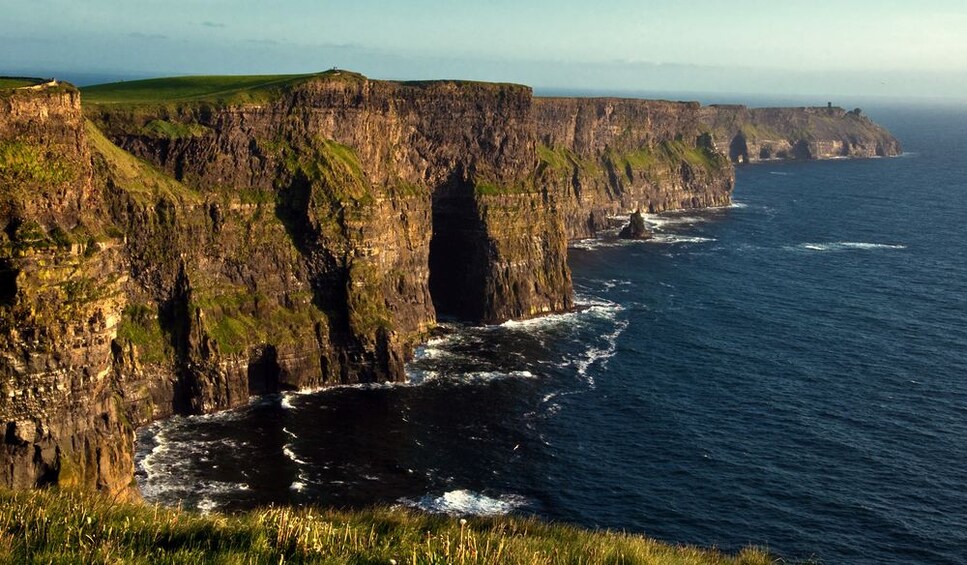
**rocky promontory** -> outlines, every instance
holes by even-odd
[[[18,488],[70,483],[120,495],[132,485],[133,429],[172,414],[206,413],[245,404],[251,395],[348,383],[403,380],[405,363],[442,316],[485,324],[569,310],[573,305],[566,241],[609,228],[609,217],[729,204],[734,178],[729,149],[740,131],[749,149],[753,123],[760,145],[786,131],[750,110],[704,108],[695,103],[610,99],[535,98],[527,86],[452,81],[376,82],[346,71],[283,77],[202,77],[129,82],[84,90],[53,82],[0,91],[0,421],[5,433],[0,455],[0,485]],[[849,140],[850,155],[892,154],[900,149],[894,139],[860,115],[836,115],[811,134],[810,159],[845,151],[822,140]],[[814,115],[791,109],[768,119],[811,124]]]
[[[850,111],[830,105],[823,107],[778,108],[760,108],[752,109],[739,105],[715,105],[702,109],[700,118],[704,128],[714,136],[717,150],[727,155],[733,163],[740,164],[772,160],[797,160],[896,156],[902,152],[899,142],[887,131],[865,116],[859,108]]]

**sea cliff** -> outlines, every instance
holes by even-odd
[[[793,147],[808,138],[809,152],[784,153],[788,157],[892,155],[900,150],[894,139],[860,114],[833,112],[818,118],[808,109],[759,114],[750,110],[644,100],[535,98],[525,86],[449,81],[405,83],[374,81],[342,70],[322,74],[247,80],[213,77],[134,82],[91,89],[83,95],[66,83],[0,91],[0,385],[0,421],[6,430],[0,455],[0,485],[19,488],[67,483],[120,495],[132,484],[133,429],[150,421],[176,414],[208,413],[244,404],[251,395],[337,384],[405,379],[404,364],[441,316],[486,324],[569,310],[574,304],[566,255],[568,239],[591,236],[633,210],[653,212],[730,204],[734,175],[730,151],[740,133],[753,153],[780,139]]]
[[[839,107],[762,108],[751,109],[740,105],[714,105],[702,109],[700,119],[704,128],[712,133],[718,150],[738,164],[772,160],[793,160],[882,157],[899,155],[902,150],[897,139],[862,113],[860,108],[849,111]]]

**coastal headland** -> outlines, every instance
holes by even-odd
[[[759,109],[617,98],[538,98],[527,86],[456,81],[388,82],[336,70],[318,74],[262,77],[189,77],[128,82],[79,89],[56,81],[0,80],[0,422],[5,428],[0,460],[0,486],[19,489],[58,484],[120,495],[133,492],[133,431],[146,423],[175,414],[204,414],[245,404],[251,395],[352,383],[403,380],[404,364],[442,316],[486,324],[565,311],[575,306],[566,255],[568,240],[595,236],[634,211],[655,212],[730,205],[735,165],[764,160],[891,156],[901,153],[898,141],[858,111],[829,107]]]

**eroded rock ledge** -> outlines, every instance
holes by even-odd
[[[594,235],[612,215],[729,204],[734,176],[728,153],[742,133],[748,156],[780,138],[794,148],[809,134],[809,156],[893,154],[900,150],[893,138],[861,116],[839,111],[821,115],[823,126],[810,135],[797,120],[814,120],[813,110],[788,110],[763,117],[750,110],[642,100],[534,98],[526,86],[457,82],[393,83],[332,71],[228,96],[110,102],[82,106],[79,92],[68,84],[0,91],[0,423],[5,433],[0,451],[0,485],[23,489],[46,484],[73,484],[121,494],[132,484],[133,429],[173,413],[205,413],[245,404],[250,395],[332,384],[403,379],[403,364],[441,315],[486,323],[568,310],[573,303],[566,253],[567,239]]]

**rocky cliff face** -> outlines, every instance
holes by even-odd
[[[701,110],[702,126],[712,133],[718,150],[727,155],[733,163],[748,163],[769,160],[802,159],[820,159],[889,156],[899,155],[902,151],[900,144],[890,133],[870,120],[858,109],[849,112],[837,107],[769,108],[750,109],[742,106],[723,106],[706,107]]]
[[[122,409],[112,371],[112,344],[126,299],[123,289],[127,279],[126,257],[117,240],[106,231],[101,198],[85,137],[78,91],[68,86],[54,86],[38,90],[9,90],[0,93],[0,310],[0,421],[5,434],[0,449],[0,485],[20,488],[56,483],[98,487],[115,495],[125,491],[131,480],[133,430]]]
[[[246,403],[251,394],[404,377],[404,363],[442,315],[487,323],[570,309],[574,305],[566,259],[567,238],[585,237],[609,225],[609,218],[629,211],[657,211],[728,204],[734,172],[722,151],[733,126],[766,121],[745,110],[700,108],[697,104],[612,99],[534,99],[526,86],[436,82],[390,84],[343,72],[313,75],[267,92],[248,92],[244,97],[86,106],[82,115],[79,93],[69,84],[0,91],[0,484],[17,488],[66,483],[98,488],[113,494],[128,493],[132,477],[133,428],[174,413],[206,413]],[[847,139],[854,155],[893,149],[887,138],[871,141],[876,128],[856,115],[835,119],[875,130],[836,137],[835,123],[816,136],[809,156],[822,159],[846,145],[823,149],[826,139]],[[816,120],[799,112],[769,120]]]
[[[710,136],[700,120],[702,110],[698,104],[625,99],[538,98],[535,102],[535,112],[541,146],[542,173],[559,196],[569,238],[591,237],[599,230],[610,227],[609,217],[627,217],[628,211],[659,212],[671,210],[729,205],[734,181],[733,170],[727,159],[716,149]]]

